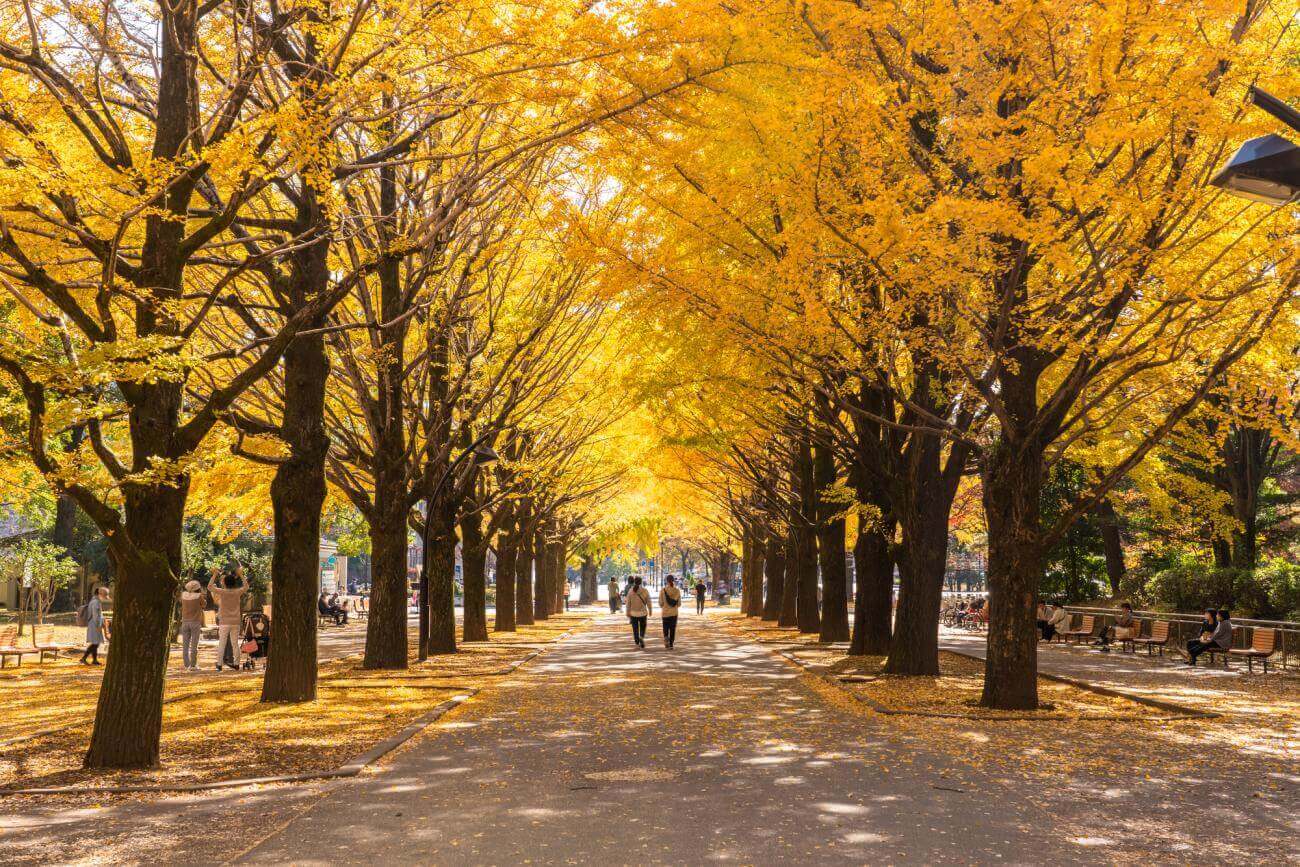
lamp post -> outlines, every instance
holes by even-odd
[[[1300,148],[1281,136],[1270,134],[1246,141],[1220,170],[1210,179],[1209,184],[1216,186],[1235,196],[1276,206],[1284,205],[1300,198]],[[1300,133],[1300,113],[1281,100],[1252,85],[1249,92],[1252,102],[1294,130]]]
[[[499,455],[481,439],[467,448],[452,461],[430,490],[425,499],[425,518],[422,536],[422,560],[418,596],[418,638],[417,661],[425,661],[428,657],[429,615],[429,582],[431,529],[434,504],[446,481],[456,473],[458,467],[469,458],[469,462],[465,464],[467,471],[477,465],[490,463],[499,460]]]

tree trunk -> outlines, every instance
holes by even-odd
[[[409,317],[402,316],[405,291],[398,259],[382,259],[377,269],[382,325],[379,329],[381,352],[377,363],[374,414],[378,422],[374,437],[372,513],[368,515],[371,550],[371,595],[363,662],[364,669],[406,669],[409,664],[408,600],[411,594],[407,560],[410,480],[406,454],[406,423],[403,400],[405,347]],[[391,218],[382,225],[396,225],[396,177],[392,166],[380,169],[380,212]]]
[[[581,566],[581,584],[579,605],[590,605],[595,604],[598,598],[598,574],[599,566],[590,554],[585,554],[582,559]]]
[[[1035,709],[1038,705],[1037,682],[1037,634],[1035,627],[1037,592],[1043,566],[1039,508],[1043,474],[1042,450],[1025,443],[1011,443],[999,438],[986,459],[983,481],[983,497],[989,537],[988,583],[989,587],[989,627],[982,706],[1001,709]]]
[[[744,533],[744,565],[742,569],[743,580],[742,593],[742,603],[746,617],[761,617],[763,612],[763,573],[765,562],[763,540],[751,529],[747,528]]]
[[[563,613],[565,609],[567,574],[567,542],[558,536],[548,546],[550,561],[550,576],[552,583],[552,596],[553,602],[552,609],[554,613]]]
[[[1113,597],[1118,597],[1121,592],[1121,583],[1126,571],[1124,552],[1118,524],[1118,517],[1110,500],[1106,497],[1097,504],[1095,511],[1098,522],[1104,550],[1109,586]]]
[[[787,534],[784,544],[786,566],[783,584],[781,606],[778,617],[778,625],[782,628],[794,628],[798,626],[797,605],[799,586],[799,568],[796,555],[796,543],[794,530],[792,526]]]
[[[544,621],[549,619],[553,597],[550,574],[551,566],[547,541],[543,530],[540,525],[534,532],[533,547],[535,568],[533,594],[535,620]]]
[[[841,514],[841,508],[831,500],[830,493],[837,479],[834,458],[830,445],[819,440],[814,443],[813,464],[817,526],[816,531],[818,560],[820,569],[822,590],[820,631],[819,640],[823,642],[849,641],[850,636],[848,613],[845,521]]]
[[[797,625],[800,632],[807,633],[820,632],[820,615],[819,611],[816,521],[816,499],[811,444],[805,436],[797,442],[794,458],[794,478],[799,496],[798,512],[793,523],[794,547],[788,568],[794,574],[797,591]]]
[[[457,651],[454,596],[455,590],[454,576],[456,541],[454,512],[445,503],[435,500],[433,512],[429,519],[432,523],[429,539],[429,600],[428,655],[451,654]]]
[[[535,623],[533,592],[534,542],[534,533],[530,521],[521,518],[519,530],[518,554],[516,564],[516,624],[521,625],[531,625]]]
[[[475,503],[469,503],[471,513],[463,516],[460,523],[462,540],[461,551],[464,598],[464,612],[462,634],[463,642],[479,642],[489,640],[486,612],[486,568],[487,542],[483,534],[483,518]]]
[[[170,624],[181,554],[182,525],[189,481],[184,475],[173,484],[123,484],[126,537],[136,553],[131,555],[109,543],[114,570],[111,650],[106,661],[89,748],[83,763],[87,769],[134,768],[152,767],[158,765],[165,672],[170,648]],[[163,427],[167,418],[175,419],[180,396],[179,385],[144,386],[155,391],[156,402],[144,401],[131,411],[135,464],[141,472],[148,464],[147,455],[161,452],[141,440],[171,428]]]
[[[408,535],[402,490],[386,490],[387,486],[376,484],[375,510],[370,520],[369,535],[371,546],[371,594],[362,667],[366,669],[404,669],[408,667],[409,650],[408,603],[410,589],[408,576],[407,555]]]
[[[854,616],[854,625],[849,655],[887,655],[890,650],[892,627],[893,575],[894,567],[889,538],[877,527],[870,527],[864,530],[860,529],[855,545],[854,556],[857,589]]]
[[[515,571],[517,567],[518,555],[518,544],[516,532],[512,520],[507,520],[498,535],[497,552],[496,595],[495,614],[493,632],[516,632],[516,603],[515,599],[516,579]]]
[[[776,621],[780,618],[786,565],[784,540],[770,530],[766,535],[764,542],[765,551],[764,572],[766,583],[766,591],[761,616],[763,621]]]
[[[261,696],[263,702],[308,702],[316,698],[317,664],[317,614],[315,604],[319,581],[320,515],[326,495],[325,464],[330,442],[324,430],[324,403],[330,367],[322,334],[300,336],[288,346],[284,356],[283,413],[281,436],[289,445],[289,459],[278,467],[270,487],[275,532],[271,571],[274,594],[274,642],[270,645]]]

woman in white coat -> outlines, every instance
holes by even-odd
[[[682,592],[675,584],[675,576],[669,574],[666,578],[666,584],[660,594],[659,601],[660,605],[665,647],[671,650],[674,646],[680,606],[682,599]]]
[[[631,623],[635,643],[641,649],[645,649],[645,636],[648,617],[651,611],[651,596],[648,590],[642,586],[642,580],[639,576],[633,578],[626,598],[627,614]]]

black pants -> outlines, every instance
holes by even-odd
[[[667,644],[670,648],[674,645],[678,621],[678,617],[675,615],[670,617],[668,616],[662,617],[663,633]]]
[[[697,614],[704,614],[705,601],[703,597],[697,596],[697,603],[696,607],[697,611]]]
[[[88,645],[82,656],[81,661],[84,662],[89,658],[96,662],[98,661],[98,644],[88,644]]]
[[[1217,646],[1212,642],[1194,639],[1187,641],[1187,650],[1190,662],[1195,665],[1197,657],[1206,651]]]
[[[634,637],[636,644],[643,646],[646,632],[647,622],[647,616],[629,616]]]

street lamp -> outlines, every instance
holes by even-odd
[[[1300,148],[1281,136],[1271,134],[1246,141],[1221,169],[1210,179],[1209,183],[1239,197],[1276,206],[1284,205],[1300,197]],[[1300,133],[1300,113],[1281,100],[1253,86],[1250,91],[1251,102]]]
[[[465,472],[472,471],[474,466],[499,461],[497,453],[480,438],[455,458],[448,466],[426,496],[425,519],[422,536],[422,560],[419,584],[417,611],[419,620],[417,657],[420,662],[428,658],[429,604],[430,533],[434,503],[446,481],[456,473],[459,466],[463,463]],[[464,477],[457,475],[458,480]]]

